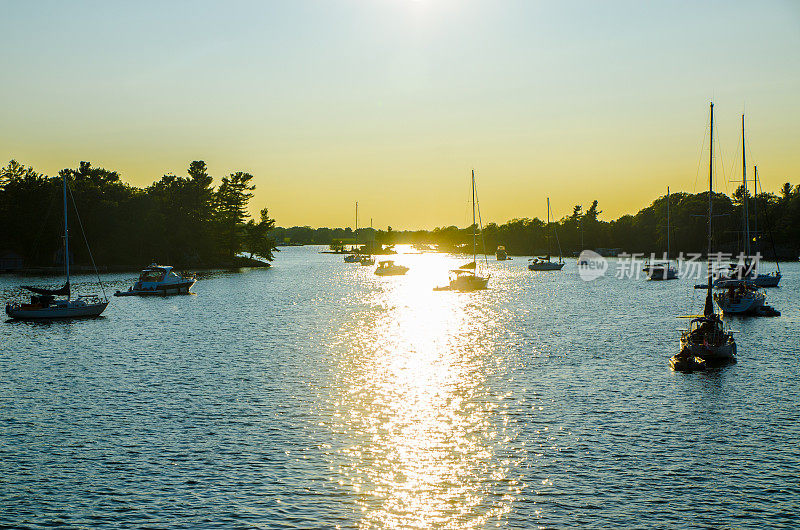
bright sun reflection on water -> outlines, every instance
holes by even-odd
[[[412,268],[405,277],[364,277],[364,281],[375,282],[372,298],[364,301],[367,307],[360,318],[345,325],[334,348],[340,356],[337,387],[343,391],[336,403],[334,431],[343,437],[335,463],[343,485],[352,487],[363,515],[361,527],[417,528],[440,527],[474,528],[484,526],[489,520],[502,518],[521,489],[508,475],[514,457],[504,450],[512,434],[502,407],[502,396],[492,395],[486,381],[498,368],[489,352],[494,351],[493,336],[497,325],[482,309],[482,293],[432,292],[432,287],[443,282],[454,261],[446,256],[430,255],[399,255],[395,260]]]

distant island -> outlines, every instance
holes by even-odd
[[[551,248],[556,253],[559,243],[564,255],[571,255],[583,249],[605,249],[659,255],[666,250],[667,196],[661,196],[637,213],[624,215],[615,220],[605,221],[598,218],[601,213],[595,200],[585,212],[580,205],[575,205],[572,214],[551,223],[552,227],[538,218],[513,219],[503,224],[490,223],[482,228],[487,252],[492,254],[500,244],[512,255],[529,255],[543,253],[547,247],[545,235],[554,227],[559,241],[551,240]],[[441,251],[456,252],[471,244],[472,227],[459,228],[455,226],[442,227],[431,230],[377,230],[370,228],[312,228],[308,226],[275,227],[272,233],[279,245],[311,244],[341,246],[358,246],[374,241],[380,245],[409,244],[423,247],[434,245]],[[787,182],[780,189],[778,194],[761,192],[756,198],[748,192],[747,197],[752,237],[762,255],[769,259],[797,260],[800,249],[800,185],[793,186]],[[673,254],[705,252],[708,192],[692,194],[679,192],[669,196],[670,224],[670,246]],[[715,215],[719,215],[714,225],[715,248],[721,251],[735,253],[741,248],[744,195],[741,185],[731,197],[717,192],[713,197]]]
[[[255,187],[251,182],[253,175],[243,172],[234,172],[220,179],[220,184],[215,188],[204,161],[194,161],[189,164],[186,177],[167,174],[146,188],[139,188],[123,182],[118,172],[92,166],[90,162],[81,162],[78,168],[61,170],[57,177],[50,177],[14,160],[0,170],[0,261],[0,270],[11,270],[52,267],[63,263],[61,187],[62,177],[66,176],[70,191],[68,203],[71,227],[70,259],[78,268],[91,262],[81,231],[85,233],[96,263],[104,270],[128,270],[141,268],[155,260],[178,267],[207,268],[269,266],[275,246],[271,233],[275,222],[264,208],[258,220],[248,219],[247,207]]]

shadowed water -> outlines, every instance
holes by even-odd
[[[316,246],[282,250],[272,269],[202,275],[194,296],[114,299],[102,319],[45,323],[4,322],[0,326],[0,525],[19,527],[261,527],[265,528],[712,527],[797,527],[800,498],[798,347],[800,266],[787,263],[781,288],[768,290],[768,302],[783,312],[781,318],[734,319],[740,363],[715,373],[686,375],[670,372],[667,359],[677,351],[681,315],[700,311],[703,294],[690,288],[695,279],[657,282],[613,278],[582,282],[571,259],[562,272],[529,272],[524,258],[490,263],[492,289],[470,294],[432,291],[462,259],[434,254],[396,256],[411,269],[405,277],[376,277],[370,268],[342,263],[342,256],[319,254]],[[135,275],[104,275],[109,292],[129,286]],[[18,295],[19,278],[0,277],[3,299]],[[77,277],[77,290],[88,292],[90,277]]]

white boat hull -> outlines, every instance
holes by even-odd
[[[723,312],[727,314],[743,314],[754,313],[760,309],[765,303],[765,295],[760,292],[749,293],[743,296],[736,296],[732,297],[726,292],[719,292],[714,295],[714,300]]]

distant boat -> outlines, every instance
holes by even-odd
[[[361,256],[357,254],[349,254],[344,257],[344,262],[347,263],[360,263],[361,260]]]
[[[742,250],[746,258],[746,262],[731,264],[729,273],[720,275],[717,282],[721,284],[725,284],[735,280],[743,280],[756,287],[778,287],[781,277],[780,266],[776,259],[776,271],[769,273],[760,273],[756,263],[750,262],[751,252],[751,241],[748,204],[749,203],[747,186],[746,169],[745,128],[745,116],[742,114],[742,178],[743,200],[742,204],[743,216],[742,222],[743,232],[743,243]],[[754,187],[755,227],[753,239],[756,243],[757,251],[760,243],[758,235],[758,186],[757,167],[754,165]],[[773,254],[775,249],[773,243]]]
[[[380,261],[374,272],[375,275],[384,276],[403,275],[410,269],[404,266],[395,264],[395,262],[390,260],[386,260],[384,261]]]
[[[646,263],[643,270],[650,280],[666,280],[677,279],[677,269],[673,267],[669,258],[670,254],[670,218],[669,214],[670,198],[669,187],[667,187],[666,205],[667,211],[667,240],[666,261],[655,261]]]
[[[76,299],[71,299],[69,237],[67,201],[67,188],[66,173],[63,178],[64,240],[64,258],[66,282],[63,286],[57,289],[47,289],[28,286],[22,286],[32,293],[30,303],[7,303],[5,310],[7,315],[13,319],[37,320],[46,319],[69,319],[99,316],[105,309],[109,302],[105,295],[101,297],[95,294],[80,296]],[[56,296],[64,296],[67,298],[60,299]]]
[[[488,288],[489,275],[484,276],[478,273],[476,254],[477,250],[476,197],[475,179],[474,170],[472,170],[471,185],[472,183],[472,205],[473,221],[472,225],[473,233],[473,261],[470,268],[460,268],[449,271],[449,285],[446,287],[438,287],[434,290],[448,290],[469,291],[482,290]],[[483,235],[481,232],[481,239],[483,245]],[[485,258],[485,244],[484,246],[484,260]]]
[[[114,296],[150,296],[155,295],[164,296],[168,295],[189,294],[191,287],[196,283],[196,278],[194,275],[186,276],[175,272],[172,266],[160,265],[153,263],[141,271],[138,281],[127,291],[117,291]]]
[[[504,246],[498,246],[496,252],[496,259],[499,261],[504,261],[510,259]]]
[[[745,149],[745,116],[742,115],[742,188],[743,192],[742,211],[743,246],[742,251],[746,260],[740,267],[734,269],[737,274],[717,279],[716,286],[721,289],[714,295],[714,299],[722,311],[727,314],[757,314],[765,304],[766,296],[750,278],[757,278],[758,275],[749,262],[751,253],[749,223]]]
[[[370,266],[375,264],[375,258],[370,255],[362,255],[359,261],[362,266]]]
[[[557,263],[551,261],[550,250],[550,239],[549,232],[546,231],[547,249],[547,255],[543,257],[531,258],[528,267],[529,270],[534,271],[554,271],[561,270],[565,264],[562,259],[560,243],[558,240],[557,232],[555,232],[555,227],[552,227],[558,244],[559,254],[559,260]],[[550,227],[550,201],[548,196],[547,201],[547,226]]]
[[[732,332],[726,330],[721,318],[715,311],[712,296],[712,277],[711,264],[709,260],[707,272],[707,290],[703,315],[692,317],[688,329],[682,331],[680,338],[680,352],[670,358],[670,365],[674,371],[688,372],[703,370],[736,362],[736,345]],[[710,106],[710,141],[709,172],[707,256],[712,256],[712,225],[713,215],[712,211],[713,185],[713,102]]]

